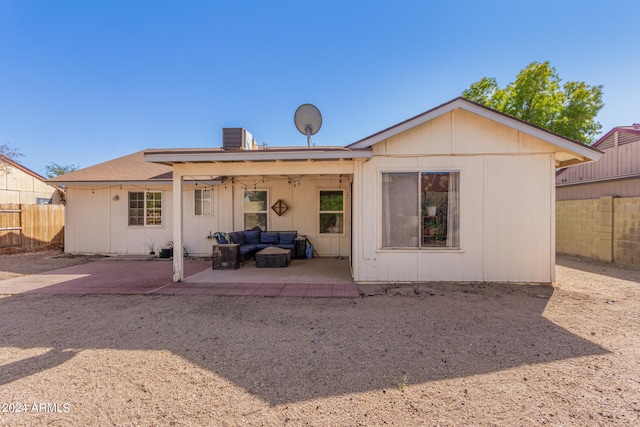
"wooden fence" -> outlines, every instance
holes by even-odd
[[[64,206],[57,205],[0,204],[0,248],[9,248],[25,250],[35,249],[40,247],[54,245],[62,246],[64,242]]]

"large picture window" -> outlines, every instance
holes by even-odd
[[[321,190],[319,196],[319,234],[344,234],[344,190]]]
[[[386,248],[456,248],[460,246],[460,213],[459,202],[460,172],[403,172],[401,173],[382,173],[382,246]]]
[[[144,226],[153,225],[157,226],[162,225],[162,192],[129,192],[128,199],[129,208],[128,211],[128,224],[131,226]]]
[[[194,192],[194,212],[195,216],[212,216],[212,189],[195,189]]]
[[[244,195],[244,229],[250,229],[254,227],[260,227],[262,231],[267,231],[268,207],[268,192],[265,190],[245,190]]]

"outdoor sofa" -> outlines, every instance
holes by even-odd
[[[219,244],[239,244],[240,260],[242,262],[249,260],[258,252],[270,246],[291,250],[291,254],[295,254],[295,241],[297,237],[297,231],[270,231],[248,230],[226,233],[216,233]]]

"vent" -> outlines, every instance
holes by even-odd
[[[640,135],[632,133],[626,133],[621,132],[619,135],[619,145],[629,144],[632,143],[640,141]]]
[[[250,132],[243,128],[223,128],[223,149],[228,150],[251,150],[255,144],[255,141],[252,136]]]
[[[600,149],[601,150],[611,148],[613,148],[615,144],[615,134],[612,134],[604,140],[599,143],[596,148]]]

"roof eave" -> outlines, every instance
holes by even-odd
[[[283,161],[330,160],[367,159],[372,157],[372,153],[371,149],[345,149],[331,150],[243,150],[208,152],[196,152],[176,150],[156,150],[144,152],[145,157],[148,162],[158,163],[170,165],[175,163],[230,162],[255,161]]]
[[[89,186],[87,187],[95,186],[93,187],[102,186],[116,186],[120,185],[124,186],[147,185],[172,185],[173,180],[150,180],[133,180],[129,181],[125,180],[97,180],[67,181],[56,181],[56,184],[60,185],[69,186]]]
[[[143,186],[156,185],[161,186],[172,185],[173,181],[170,179],[155,180],[157,179],[151,179],[147,180],[122,180],[116,181],[116,180],[72,181],[58,182],[59,184],[69,186],[97,187],[100,186]],[[222,178],[218,177],[213,179],[201,179],[193,178],[185,179],[185,183],[195,182],[204,182],[209,185],[218,185],[222,183]]]

